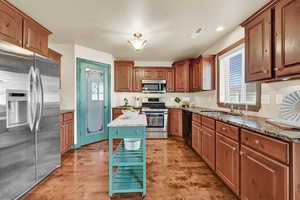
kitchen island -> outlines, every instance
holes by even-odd
[[[134,118],[128,118],[124,115],[120,116],[108,124],[109,132],[109,194],[111,198],[113,194],[120,193],[129,193],[133,192],[135,193],[140,192],[144,197],[146,194],[146,179],[147,181],[146,172],[146,131],[145,131],[147,124],[146,115],[140,114]],[[136,150],[126,150],[124,140],[129,138],[136,138],[141,140],[140,148]],[[121,140],[121,141],[118,145],[117,149],[113,152],[114,140]]]

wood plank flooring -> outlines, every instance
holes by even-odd
[[[148,140],[147,169],[147,174],[148,180],[146,200],[233,200],[237,199],[231,191],[220,181],[200,158],[188,147],[184,143],[182,139],[174,138],[170,138],[166,140]],[[86,146],[74,151],[67,152],[62,159],[62,167],[58,169],[42,183],[26,195],[22,200],[106,200],[110,199],[108,195],[108,142],[104,141]],[[129,200],[141,199],[133,195],[116,196],[116,199]]]

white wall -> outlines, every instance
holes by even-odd
[[[269,83],[262,84],[262,106],[259,112],[251,112],[248,114],[252,115],[273,118],[280,118],[280,105],[283,97],[296,90],[300,90],[300,80],[295,80],[293,81],[285,81],[281,82]],[[244,28],[238,27],[227,35],[218,41],[208,49],[204,53],[204,55],[216,54],[227,47],[244,37]],[[193,103],[199,106],[206,107],[223,109],[217,106],[217,91],[210,91],[208,92],[199,92],[191,94],[191,99]]]
[[[75,93],[74,86],[76,73],[75,70],[74,49],[74,45],[72,44],[49,44],[49,48],[53,49],[62,54],[61,65],[61,101],[60,108],[63,109],[74,109],[76,106],[74,99],[75,99]]]
[[[81,58],[97,62],[108,64],[111,66],[111,97],[112,97],[111,101],[115,106],[115,101],[114,82],[114,57],[110,54],[74,44],[49,44],[49,47],[57,51],[63,55],[61,62],[61,79],[62,83],[61,88],[61,109],[70,109],[75,110],[74,117],[77,113],[76,84],[76,57]],[[74,143],[77,144],[77,118],[75,117],[74,122],[75,126],[74,127]]]

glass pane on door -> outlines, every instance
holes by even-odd
[[[104,91],[104,72],[87,68],[86,70],[87,92],[87,102],[87,129],[86,134],[89,135],[98,133],[103,131],[104,129]]]

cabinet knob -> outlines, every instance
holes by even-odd
[[[21,45],[22,41],[23,40],[18,40],[18,44],[19,42]]]
[[[269,50],[265,49],[265,53],[268,53],[268,51]]]
[[[269,71],[270,70],[262,70],[263,73],[267,74]]]
[[[240,154],[240,155],[244,155],[246,153],[241,151]]]
[[[226,131],[228,130],[224,127],[223,126],[222,131]]]
[[[255,140],[255,144],[260,144],[260,141],[259,140]]]
[[[6,26],[6,28],[9,28],[10,24],[11,23],[7,23]]]

